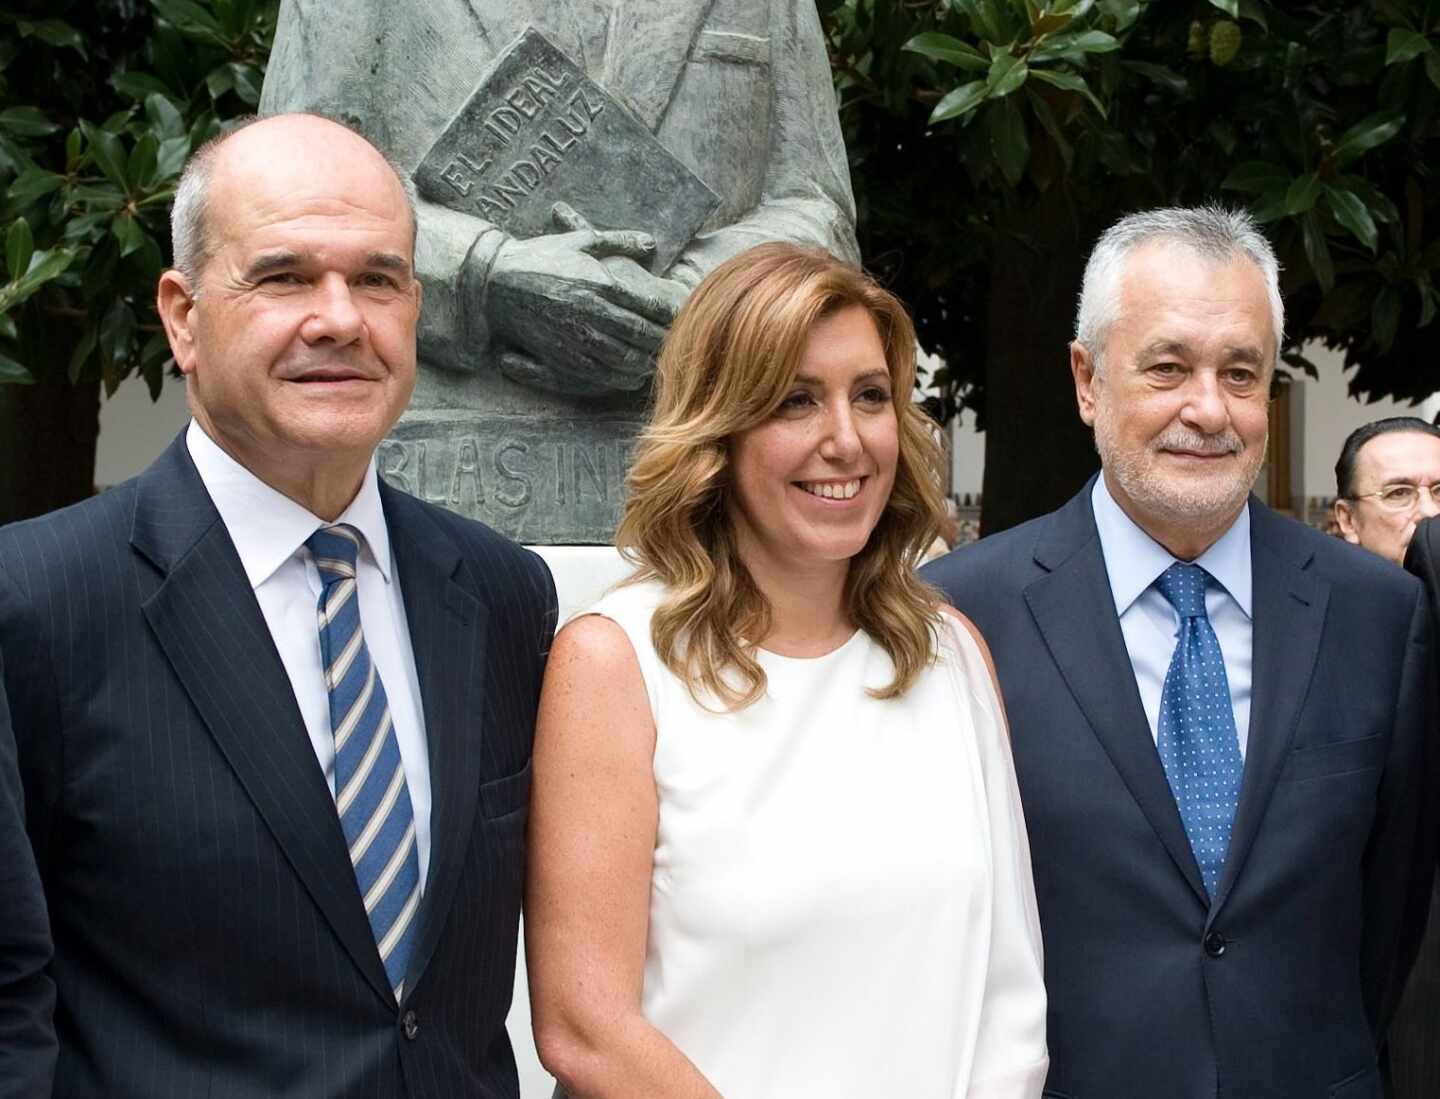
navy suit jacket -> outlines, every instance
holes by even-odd
[[[53,954],[41,884],[24,826],[23,798],[7,701],[3,687],[3,653],[0,653],[0,1099],[28,1099],[49,1095],[57,1048],[53,1024],[54,986],[46,970]]]
[[[1004,696],[1029,835],[1044,940],[1051,1066],[1045,1096],[1070,1099],[1381,1099],[1376,1039],[1394,1006],[1423,921],[1429,880],[1415,872],[1431,694],[1430,623],[1420,584],[1391,564],[1250,503],[1253,582],[1253,689],[1248,748],[1228,857],[1213,904],[1207,897],[1146,719],[1113,602],[1087,487],[1064,508],[933,562],[923,575],[976,622],[991,647]]]
[[[55,1095],[137,1099],[518,1096],[518,1082],[504,1024],[512,993],[535,712],[557,604],[544,563],[481,525],[380,486],[417,666],[432,778],[432,852],[403,1005],[394,1000],[366,917],[336,812],[284,669],[232,542],[191,461],[182,435],[147,472],[99,497],[42,518],[0,529],[0,642],[26,800],[28,830],[49,905],[59,1050]],[[0,989],[38,1011],[45,990]]]

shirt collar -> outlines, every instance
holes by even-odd
[[[1092,507],[1117,614],[1122,616],[1140,595],[1177,559],[1136,524],[1113,500],[1103,474],[1097,478],[1091,494]],[[1247,504],[1227,530],[1195,562],[1222,586],[1249,619],[1252,615],[1252,575],[1250,545],[1250,516]]]
[[[329,524],[264,482],[230,456],[192,419],[187,430],[186,444],[198,472],[227,529],[252,588],[257,588],[300,548],[314,531]],[[361,532],[366,550],[388,584],[391,574],[391,554],[373,457],[356,496],[335,522],[349,524]]]

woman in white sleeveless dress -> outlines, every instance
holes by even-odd
[[[637,447],[618,541],[636,574],[559,633],[549,660],[535,745],[526,926],[533,1019],[540,1058],[573,1099],[795,1099],[1037,1099],[1047,1070],[1041,950],[1026,837],[1001,708],[983,639],[916,578],[910,566],[932,537],[940,512],[933,431],[912,403],[914,331],[900,303],[858,271],[818,251],[770,243],[717,267],[683,308],[661,354],[653,419]]]

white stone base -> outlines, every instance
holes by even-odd
[[[630,573],[630,567],[612,546],[530,546],[548,563],[556,584],[559,607],[559,621],[562,625],[572,616],[590,606],[611,586]]]

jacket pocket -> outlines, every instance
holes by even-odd
[[[1380,734],[1312,746],[1302,746],[1292,750],[1280,778],[1281,782],[1302,781],[1374,769],[1380,763],[1385,745],[1385,737]]]
[[[1372,1065],[1332,1085],[1329,1090],[1329,1099],[1384,1099],[1378,1068]]]
[[[493,820],[506,816],[528,807],[531,783],[531,761],[527,761],[525,766],[514,774],[484,783],[479,787],[480,808],[484,817]]]

